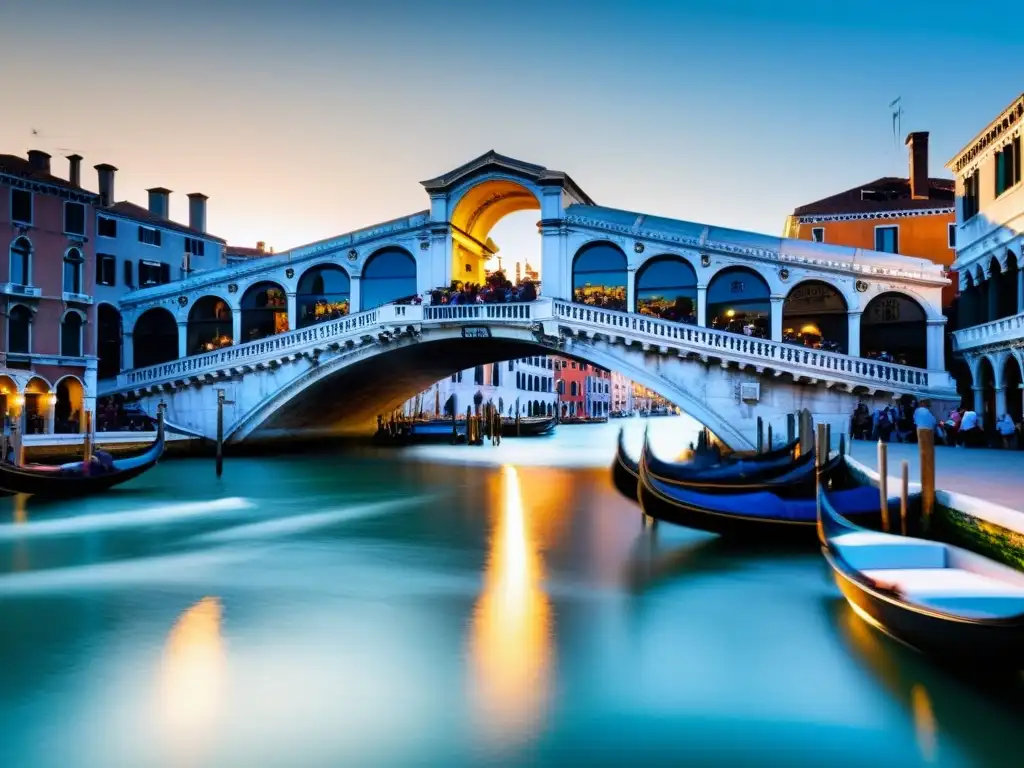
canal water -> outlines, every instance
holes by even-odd
[[[751,553],[726,546],[713,537],[679,528],[645,525],[635,505],[616,495],[607,475],[618,423],[560,427],[556,437],[505,441],[500,447],[425,447],[404,451],[230,459],[219,481],[209,460],[166,461],[130,485],[88,501],[49,506],[0,504],[0,765],[21,767],[204,766],[705,765],[811,766],[1020,765],[1024,759],[1019,688],[982,686],[945,672],[860,623],[840,600],[817,552]],[[695,435],[695,425],[684,417],[651,420],[655,442],[664,455],[680,452]],[[631,445],[638,445],[642,422],[628,419]]]

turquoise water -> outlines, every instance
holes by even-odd
[[[715,538],[683,529],[644,524],[636,507],[615,494],[607,478],[617,423],[561,429],[553,439],[507,440],[498,448],[438,446],[398,452],[229,459],[219,481],[210,460],[167,461],[119,491],[78,503],[0,507],[0,766],[48,766],[631,765],[1020,765],[1021,709],[1017,688],[998,693],[952,676],[858,622],[844,605],[816,552],[755,555],[724,546]],[[695,428],[687,419],[652,420],[656,445],[666,454],[684,448]],[[630,420],[630,443],[636,446],[643,424]]]

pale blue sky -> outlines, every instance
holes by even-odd
[[[644,2],[393,2],[251,2],[182,0],[168,5],[106,0],[90,2],[7,0],[0,8],[0,41],[7,64],[0,80],[0,151],[23,153],[33,145],[60,155],[62,147],[85,155],[93,186],[92,164],[109,161],[120,168],[116,195],[145,205],[145,188],[160,185],[172,188],[172,216],[187,220],[186,192],[209,194],[209,229],[237,244],[265,240],[279,250],[427,207],[419,182],[454,167],[489,149],[568,172],[596,201],[605,205],[778,234],[791,208],[882,175],[906,174],[906,152],[893,142],[888,103],[901,94],[906,111],[902,131],[930,130],[932,175],[945,175],[942,164],[1024,89],[1023,45],[1013,3],[988,3],[969,8],[943,0],[828,2],[824,0]],[[495,238],[506,252],[524,247],[513,233],[511,243]]]

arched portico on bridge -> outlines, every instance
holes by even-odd
[[[240,301],[241,325],[239,338],[242,343],[268,337],[289,331],[288,304],[284,287],[273,281],[260,281],[247,288]]]
[[[329,263],[313,265],[306,269],[298,280],[296,295],[296,328],[302,328],[349,314],[351,310],[351,280],[347,271],[339,265]]]
[[[154,307],[146,311],[136,320],[131,335],[132,359],[132,368],[142,368],[175,360],[179,358],[179,329],[173,313],[162,307]]]
[[[219,296],[208,295],[197,300],[189,310],[187,324],[186,355],[195,355],[232,345],[235,339],[233,313],[227,302]]]

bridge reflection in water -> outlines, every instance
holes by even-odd
[[[524,506],[518,471],[514,466],[505,465],[500,476],[502,499],[499,515],[490,538],[484,590],[474,609],[470,639],[472,702],[480,733],[487,742],[512,746],[528,738],[541,720],[548,703],[553,662],[553,623],[551,603],[543,588],[543,562],[533,534],[533,526]]]
[[[165,644],[157,687],[158,720],[166,753],[178,758],[179,764],[188,765],[206,752],[221,723],[226,691],[226,652],[221,632],[222,608],[220,601],[214,597],[204,597],[183,612],[172,628]]]

